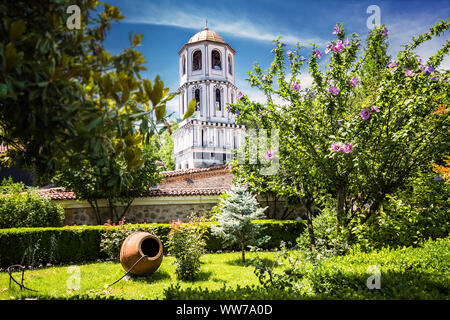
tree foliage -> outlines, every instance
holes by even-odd
[[[139,73],[144,67],[145,59],[136,48],[144,36],[130,34],[130,47],[113,56],[104,49],[103,42],[112,22],[120,21],[123,17],[117,7],[95,1],[53,1],[43,2],[16,1],[1,5],[0,44],[0,103],[2,110],[0,117],[0,142],[9,147],[5,160],[11,163],[19,159],[22,165],[35,168],[37,176],[41,181],[48,181],[56,172],[81,161],[79,157],[89,158],[90,163],[101,168],[109,167],[108,162],[122,154],[125,167],[133,171],[143,166],[142,143],[149,140],[156,127],[150,115],[156,115],[156,122],[166,123],[164,119],[167,101],[174,97],[157,76],[153,83],[146,79],[142,80]],[[68,5],[77,4],[81,11],[81,29],[68,30],[66,22],[70,15],[66,12]],[[113,185],[118,184],[116,175],[111,175],[109,183]]]
[[[314,44],[308,63],[309,73],[313,79],[312,87],[302,89],[299,78],[305,59],[302,55],[306,48],[298,44],[286,53],[281,39],[275,40],[274,61],[265,73],[257,63],[249,75],[249,83],[265,93],[267,100],[265,104],[252,101],[245,95],[230,108],[238,114],[238,121],[253,119],[253,127],[279,131],[279,151],[280,167],[276,175],[263,179],[266,184],[281,194],[297,198],[306,207],[312,248],[314,244],[311,220],[311,209],[324,197],[331,197],[334,201],[339,227],[351,230],[356,217],[363,216],[362,223],[379,210],[386,196],[397,191],[405,185],[409,176],[420,168],[428,167],[448,149],[449,133],[448,113],[435,114],[436,106],[448,104],[448,71],[437,71],[450,46],[448,41],[425,63],[413,52],[420,44],[444,33],[450,26],[450,22],[441,20],[427,33],[416,38],[399,53],[396,59],[387,65],[386,46],[387,33],[384,27],[373,30],[368,36],[367,44],[359,58],[361,44],[356,34],[347,35],[339,23],[336,27],[336,39],[328,44],[326,53],[330,55],[329,63],[322,72],[318,61],[323,55]],[[250,164],[235,164],[234,171],[244,177],[257,175],[264,163],[257,166]]]
[[[246,186],[239,180],[231,187],[231,190],[227,193],[228,197],[220,198],[222,211],[216,214],[215,218],[217,225],[212,225],[212,232],[223,239],[225,245],[230,245],[237,242],[240,246],[242,254],[242,261],[245,262],[245,249],[248,245],[260,243],[263,239],[259,239],[260,227],[251,221],[264,218],[264,212],[267,208],[260,208],[255,195],[248,191]]]

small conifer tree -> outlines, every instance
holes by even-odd
[[[263,238],[258,238],[262,226],[251,222],[254,220],[265,218],[264,212],[267,208],[260,208],[256,196],[247,190],[247,186],[241,181],[237,181],[231,188],[226,198],[221,199],[221,203],[222,211],[216,215],[218,224],[212,226],[212,233],[220,237],[225,245],[231,245],[235,243],[239,243],[242,253],[242,262],[245,262],[245,249],[247,245],[251,245],[260,244],[267,240],[267,236]]]

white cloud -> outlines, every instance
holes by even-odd
[[[430,27],[434,26],[436,22],[436,15],[434,14],[423,13],[414,17],[403,15],[399,15],[394,19],[390,19],[394,22],[388,23],[389,35],[389,53],[394,60],[399,51],[403,49],[402,45],[410,44],[412,42],[412,38],[420,35],[429,31]],[[448,38],[449,31],[440,36],[424,43],[415,50],[416,53],[422,57],[425,61],[439,50]],[[450,69],[450,57],[447,55],[444,59],[440,67],[444,69]]]
[[[280,25],[269,24],[265,22],[252,21],[241,14],[238,19],[236,15],[222,10],[219,15],[213,9],[204,7],[201,8],[189,6],[188,4],[174,6],[169,4],[162,4],[148,3],[135,14],[128,15],[124,23],[133,23],[170,26],[198,30],[202,28],[206,17],[215,17],[209,23],[209,27],[213,30],[221,34],[228,34],[237,37],[253,40],[269,42],[281,36],[286,43],[292,45],[298,42],[304,43],[315,43],[318,45],[324,45],[326,41],[317,37],[303,36],[296,32],[295,34],[288,30],[279,31]]]

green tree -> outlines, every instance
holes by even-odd
[[[52,0],[45,3],[19,0],[0,4],[0,107],[0,142],[9,147],[4,159],[8,165],[20,161],[22,165],[35,169],[37,178],[42,181],[49,181],[55,173],[65,169],[67,165],[79,161],[77,156],[73,159],[73,155],[86,155],[103,168],[112,155],[116,156],[126,149],[119,140],[128,139],[133,140],[134,146],[127,145],[126,166],[135,169],[143,164],[142,152],[137,145],[147,142],[155,131],[158,122],[168,125],[165,119],[166,102],[174,97],[157,76],[153,83],[146,79],[142,80],[139,73],[144,67],[145,59],[137,49],[143,36],[130,34],[131,47],[116,55],[107,52],[103,45],[107,31],[111,28],[111,24],[124,18],[117,7],[91,0],[87,1]],[[70,15],[66,11],[69,6],[77,4],[81,12],[81,28],[69,30],[66,23]],[[137,127],[143,139],[135,139]],[[112,176],[109,182],[113,185],[116,178]],[[154,114],[156,119],[155,124],[150,117]]]
[[[433,114],[438,105],[448,103],[448,71],[437,70],[450,47],[449,41],[423,64],[413,51],[422,43],[444,33],[450,26],[449,21],[440,21],[425,34],[420,36],[398,53],[397,59],[386,66],[384,49],[380,51],[380,44],[386,43],[382,39],[386,34],[384,27],[374,30],[370,33],[364,53],[358,61],[360,42],[356,34],[347,35],[341,25],[337,25],[337,39],[328,44],[326,53],[330,54],[330,62],[323,73],[319,68],[318,61],[322,55],[314,45],[309,61],[309,72],[313,79],[312,88],[302,89],[298,77],[301,73],[304,59],[301,54],[306,47],[294,46],[291,51],[285,52],[284,45],[280,40],[275,41],[274,61],[265,73],[257,63],[249,75],[250,84],[264,92],[268,101],[264,104],[251,101],[245,95],[230,107],[234,113],[239,110],[238,120],[245,119],[250,114],[261,118],[254,126],[268,130],[278,130],[280,139],[279,146],[280,167],[275,180],[280,190],[297,198],[306,205],[311,244],[314,239],[311,218],[311,209],[320,203],[321,198],[330,197],[334,200],[338,229],[352,230],[357,216],[363,216],[362,223],[377,212],[386,196],[402,188],[410,175],[439,157],[449,144],[448,114]],[[237,164],[236,171],[245,166],[246,171],[260,171],[260,166]],[[369,80],[368,76],[383,65],[376,79]],[[275,97],[282,100],[282,104],[276,103]],[[286,73],[286,59],[290,69]]]
[[[161,134],[157,135],[156,134],[154,138],[156,147],[158,151],[157,155],[158,159],[164,163],[163,168],[166,171],[170,171],[175,170],[175,166],[173,154],[174,142],[172,134],[172,131],[176,130],[179,124],[175,121],[171,123],[171,130],[166,130]]]
[[[221,198],[221,203],[222,211],[214,216],[218,224],[213,224],[211,228],[213,233],[223,239],[223,243],[227,246],[236,243],[240,245],[242,256],[242,261],[245,262],[245,248],[250,244],[258,244],[267,239],[265,238],[259,239],[260,227],[256,224],[252,223],[253,220],[261,219],[265,218],[264,212],[267,208],[260,208],[256,196],[247,190],[247,186],[241,181],[238,181],[232,185],[231,190],[227,193],[227,197]]]

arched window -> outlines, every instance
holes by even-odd
[[[217,88],[215,92],[215,103],[216,109],[217,111],[221,111],[222,110],[221,99],[221,93],[220,89]]]
[[[202,54],[200,50],[198,50],[193,53],[193,61],[192,70],[194,71],[203,69],[202,68]]]
[[[218,70],[222,70],[222,68],[220,52],[216,50],[213,50],[212,53],[212,69]]]
[[[228,57],[228,71],[231,76],[232,73],[232,59],[230,54]]]
[[[197,102],[196,105],[195,111],[200,111],[200,106],[201,100],[200,93],[200,89],[195,89],[194,94],[194,96]]]
[[[182,75],[185,75],[186,71],[186,59],[185,55],[183,55],[182,60]]]

